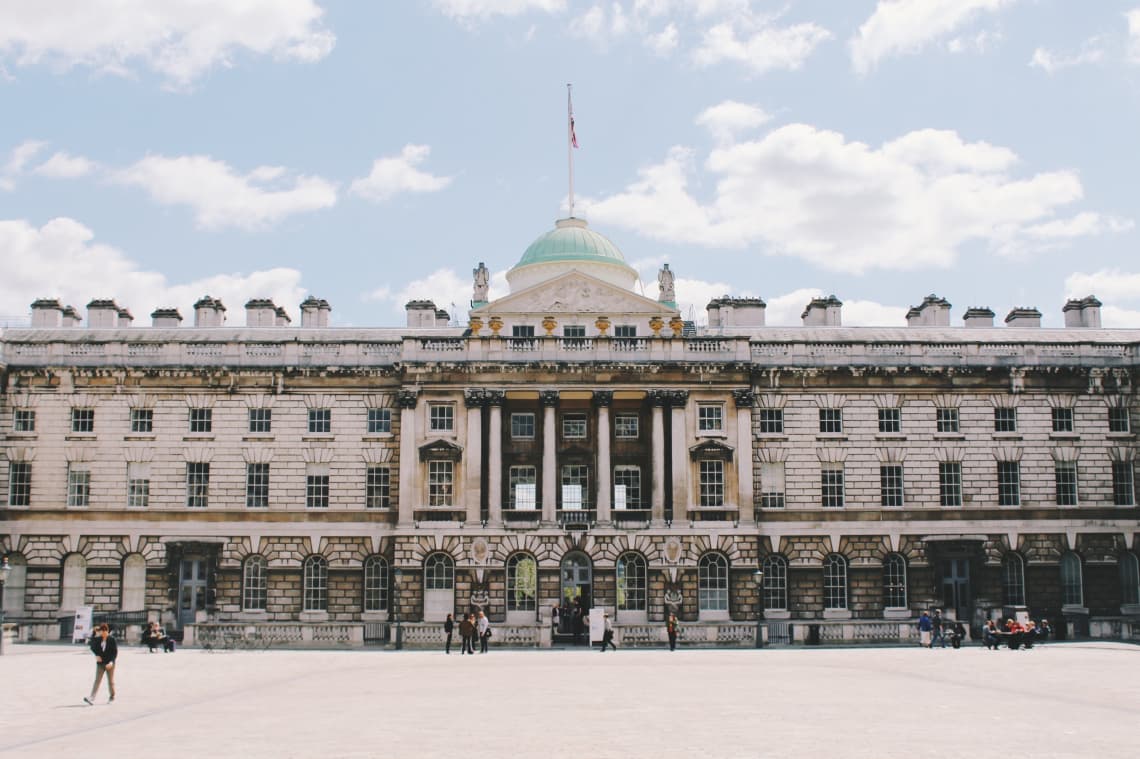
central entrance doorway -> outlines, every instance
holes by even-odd
[[[954,610],[956,620],[971,624],[972,611],[969,572],[969,561],[964,558],[943,559],[941,565],[943,606],[945,611]]]
[[[195,623],[197,612],[206,610],[207,582],[206,560],[201,557],[186,557],[180,561],[177,622],[179,628]]]
[[[577,550],[565,555],[560,565],[561,587],[561,612],[558,633],[565,635],[582,635],[584,630],[582,617],[588,615],[592,602],[592,563],[587,555]]]

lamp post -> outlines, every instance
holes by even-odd
[[[763,569],[758,569],[753,572],[752,576],[757,588],[757,610],[756,633],[756,641],[755,645],[758,650],[762,647],[762,627],[763,611],[764,573]]]
[[[5,654],[4,626],[5,616],[3,603],[5,586],[11,569],[8,558],[9,557],[5,556],[0,560],[0,655]]]
[[[395,650],[402,650],[402,632],[399,597],[400,583],[402,576],[402,570],[397,567],[394,571],[393,604],[396,626]]]

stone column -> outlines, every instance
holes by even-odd
[[[398,522],[401,525],[411,525],[414,519],[414,510],[419,501],[420,485],[418,473],[417,448],[416,409],[418,398],[418,390],[402,390],[397,393],[397,403],[400,409],[400,452]]]
[[[753,464],[752,408],[755,404],[755,393],[750,389],[738,389],[733,391],[734,400],[737,411],[737,442],[736,461],[738,484],[738,518],[740,523],[751,524],[755,522]]]
[[[677,521],[687,519],[691,497],[689,483],[688,438],[686,428],[686,410],[689,394],[688,390],[676,390],[668,392],[671,409],[672,453],[671,451],[672,471],[673,521]]]
[[[556,418],[556,409],[559,399],[558,391],[546,390],[540,392],[540,400],[543,407],[543,430],[541,519],[544,524],[554,524],[557,520],[557,499],[558,477],[556,443],[557,439]]]
[[[664,406],[668,404],[669,398],[665,391],[655,390],[649,393],[652,409],[651,427],[652,431],[651,464],[651,521],[654,526],[660,526],[664,521],[665,493],[665,453]]]
[[[593,391],[593,402],[597,409],[597,474],[596,519],[598,523],[606,524],[611,522],[612,482],[611,436],[609,411],[613,398],[613,391]]]
[[[467,410],[467,432],[466,449],[464,453],[464,475],[463,482],[466,511],[465,521],[470,525],[478,525],[481,520],[482,470],[482,409],[486,403],[485,390],[478,388],[470,388],[465,391],[465,402]]]
[[[489,509],[488,524],[502,525],[502,408],[505,398],[504,391],[488,390],[484,392],[489,409],[488,440],[488,505]]]

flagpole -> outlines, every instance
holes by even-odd
[[[569,218],[574,218],[574,189],[573,144],[573,120],[571,94],[571,89],[572,85],[567,83],[568,109],[567,136],[568,160],[569,193],[568,200]]]

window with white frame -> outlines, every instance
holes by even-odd
[[[306,508],[315,509],[328,509],[330,501],[330,470],[328,465],[320,464],[309,464],[306,468]]]
[[[35,411],[31,409],[15,409],[13,419],[13,432],[31,433],[35,431]]]
[[[1121,505],[1130,506],[1135,504],[1134,473],[1134,466],[1132,461],[1112,461],[1113,496],[1115,505]]]
[[[1072,433],[1074,430],[1074,414],[1072,408],[1060,408],[1056,407],[1051,409],[1052,432],[1057,433]]]
[[[819,432],[822,434],[837,434],[842,433],[843,429],[842,409],[836,408],[821,408],[819,411]]]
[[[761,507],[771,509],[785,508],[785,464],[781,462],[763,462],[759,465],[761,481],[760,491],[761,495]]]
[[[433,432],[449,432],[454,431],[455,418],[455,409],[454,404],[448,403],[432,403],[428,405],[429,421],[429,430]]]
[[[516,553],[509,557],[506,566],[506,605],[508,611],[535,611],[537,604],[537,564],[533,556],[523,553]]]
[[[307,558],[303,566],[303,612],[318,612],[327,611],[328,605],[328,563],[326,559],[320,556],[315,555]]]
[[[724,462],[720,460],[700,460],[699,465],[699,505],[703,507],[719,507],[724,505],[725,487]]]
[[[821,468],[821,506],[827,508],[843,508],[845,499],[844,486],[844,468],[840,465],[826,465]]]
[[[88,507],[90,499],[90,472],[85,464],[72,464],[68,465],[67,507]]]
[[[1018,461],[1001,461],[997,463],[998,506],[1020,506],[1020,466]]]
[[[641,488],[641,474],[640,467],[633,465],[619,465],[614,468],[614,498],[613,502],[615,510],[642,509]]]
[[[1126,406],[1113,406],[1108,408],[1108,420],[1109,432],[1118,433],[1126,433],[1130,431],[1130,421],[1129,408]]]
[[[770,610],[786,610],[788,606],[788,582],[787,573],[788,567],[787,560],[779,554],[769,554],[764,560],[762,566],[763,574],[764,608]]]
[[[367,558],[363,566],[363,612],[382,612],[388,610],[388,562],[382,557],[373,555]]]
[[[619,413],[615,415],[615,436],[617,439],[630,440],[636,440],[639,436],[639,418],[637,414],[631,413]]]
[[[454,564],[450,556],[442,553],[433,553],[426,558],[424,565],[424,584],[425,590],[454,590]]]
[[[366,484],[365,503],[367,509],[385,509],[391,507],[391,475],[390,468],[385,465],[376,465],[366,467]]]
[[[940,504],[944,507],[962,507],[962,466],[960,462],[939,462],[939,480]]]
[[[1069,551],[1062,555],[1060,563],[1060,569],[1062,589],[1062,601],[1064,606],[1083,606],[1083,588],[1082,565],[1081,559],[1076,553]]]
[[[197,434],[208,433],[212,432],[212,408],[193,407],[189,409],[189,432]]]
[[[639,553],[630,552],[620,555],[616,564],[617,611],[639,612],[647,611],[647,598],[646,589],[647,565],[645,560]]]
[[[843,610],[847,608],[848,589],[847,584],[847,563],[845,558],[837,554],[831,554],[824,560],[823,569],[823,575],[824,609],[829,610]]]
[[[906,561],[904,557],[897,553],[887,555],[883,565],[883,586],[885,607],[891,609],[907,609],[907,590]]]
[[[536,430],[536,415],[532,412],[515,412],[510,415],[510,433],[512,439],[518,439],[531,440],[535,438]]]
[[[1078,479],[1077,466],[1075,462],[1055,462],[1055,496],[1056,504],[1062,506],[1076,506],[1078,502]]]
[[[723,431],[724,427],[724,409],[723,404],[717,403],[697,403],[698,421],[698,431],[702,433],[718,433]]]
[[[585,413],[565,413],[562,419],[562,437],[567,440],[574,439],[585,439],[587,435],[587,421]]]
[[[1002,566],[1002,576],[1003,598],[1005,605],[1012,606],[1022,606],[1026,604],[1024,569],[1024,559],[1018,552],[1009,552],[1003,557]]]
[[[902,507],[904,502],[903,465],[896,464],[880,465],[880,484],[881,506],[886,507]]]
[[[242,589],[242,607],[244,611],[265,611],[267,607],[268,569],[268,562],[263,556],[253,555],[246,559],[243,566]]]
[[[783,434],[784,430],[784,420],[783,409],[775,408],[762,408],[758,410],[759,422],[759,434]]]
[[[150,464],[145,462],[128,462],[127,467],[127,508],[146,508],[149,504],[150,482]]]
[[[308,409],[308,434],[331,434],[331,409],[325,408]]]
[[[563,510],[579,510],[587,508],[587,501],[589,473],[588,466],[584,464],[567,464],[562,466],[561,471],[562,506]]]
[[[153,426],[154,414],[153,409],[145,408],[132,408],[130,411],[130,429],[133,434],[149,434],[153,433]]]
[[[1140,560],[1135,553],[1129,551],[1121,554],[1118,558],[1122,598],[1122,604],[1131,606],[1140,605]]]
[[[387,408],[369,408],[367,411],[367,434],[387,434],[392,432],[392,420],[391,409]]]
[[[516,510],[526,510],[531,511],[536,510],[537,504],[536,492],[537,468],[532,465],[511,465],[508,471],[509,495],[509,508]]]
[[[901,408],[895,408],[882,408],[878,409],[878,427],[879,433],[888,434],[901,433]]]
[[[32,466],[30,462],[20,461],[9,461],[8,506],[30,506],[30,501]]]
[[[270,465],[266,463],[247,463],[246,484],[246,508],[268,508],[269,500]]]
[[[728,562],[726,557],[719,553],[707,553],[700,557],[698,568],[698,596],[699,608],[700,612],[713,611],[727,611],[729,595],[728,572]]]
[[[210,464],[205,462],[186,462],[186,506],[190,508],[204,508],[208,507],[210,472]]]
[[[1017,431],[1017,409],[1006,407],[994,407],[994,431],[1000,433],[1013,433]]]
[[[248,432],[254,434],[269,434],[272,430],[272,408],[248,408]]]
[[[95,412],[94,408],[78,408],[71,408],[71,431],[74,433],[92,433],[94,430],[94,420]]]
[[[936,411],[936,431],[939,433],[959,433],[959,408],[938,408]]]
[[[453,506],[454,465],[453,461],[428,461],[428,500],[429,506]]]

